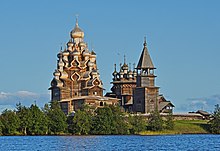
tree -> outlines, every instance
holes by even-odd
[[[111,109],[107,106],[106,106],[102,108],[97,108],[95,112],[96,114],[93,119],[92,124],[92,134],[112,134],[113,120],[113,114]]]
[[[109,106],[112,111],[113,115],[112,130],[112,134],[129,134],[129,129],[128,124],[125,119],[125,115],[124,112],[122,112],[120,107],[119,106],[115,106],[111,105]]]
[[[0,119],[1,117],[0,121],[2,122],[3,127],[2,131],[4,135],[12,135],[16,134],[19,127],[20,121],[18,117],[14,111],[10,110],[7,110],[7,109],[3,111],[1,116]]]
[[[32,120],[30,127],[31,128],[28,128],[30,132],[30,134],[35,135],[40,135],[47,134],[48,130],[48,124],[46,116],[39,108],[36,104],[32,104],[30,108],[31,118],[31,122]]]
[[[17,112],[16,113],[20,120],[20,128],[19,128],[21,132],[25,135],[27,135],[28,131],[28,130],[31,126],[32,122],[30,109],[26,107],[21,105],[21,103],[17,103],[19,104],[16,104],[17,108]]]
[[[151,113],[148,120],[148,129],[154,131],[159,131],[163,129],[163,121],[158,110],[157,109]]]
[[[169,112],[167,116],[166,117],[165,125],[166,123],[165,128],[165,129],[172,130],[174,129],[174,121],[172,112]]]
[[[130,133],[132,134],[136,134],[140,133],[140,132],[145,130],[146,128],[146,121],[143,116],[137,115],[132,115],[128,117],[128,119],[130,126],[129,125]]]
[[[50,103],[50,107],[49,109],[47,105],[45,105],[44,111],[48,118],[49,126],[48,124],[49,129],[48,127],[50,133],[58,134],[63,133],[66,131],[67,127],[67,118],[63,111],[61,109],[60,105],[58,101],[53,101]]]
[[[3,125],[1,121],[1,115],[0,118],[0,137],[2,135],[3,127]]]
[[[210,121],[211,132],[216,134],[220,134],[220,108],[218,103],[216,106],[215,104],[215,109],[213,114],[212,115],[212,119]]]
[[[81,135],[85,135],[89,134],[91,126],[91,116],[88,116],[90,115],[86,113],[88,112],[81,110],[79,110],[74,114],[72,127],[74,135],[75,134]]]

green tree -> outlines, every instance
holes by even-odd
[[[163,129],[163,121],[158,110],[157,109],[151,113],[148,119],[148,129],[154,131],[159,131]]]
[[[139,115],[130,115],[128,118],[130,133],[133,134],[137,134],[141,132],[142,131],[146,130],[146,121],[144,117]]]
[[[17,108],[17,112],[16,113],[20,120],[20,128],[19,128],[22,134],[23,133],[25,135],[27,135],[28,131],[28,128],[30,128],[32,123],[32,118],[31,114],[30,109],[26,107],[21,105],[21,103],[17,103],[19,104],[16,104]]]
[[[3,127],[3,125],[1,121],[1,115],[0,118],[0,137],[2,135]]]
[[[1,119],[0,120],[2,123],[3,127],[2,131],[4,135],[12,135],[17,134],[17,131],[19,127],[20,123],[20,121],[18,117],[14,111],[10,110],[7,110],[7,109],[3,111],[1,116],[0,117]]]
[[[211,132],[216,134],[220,134],[220,108],[218,103],[216,106],[215,104],[215,109],[213,114],[212,115],[212,119],[210,121]]]
[[[47,105],[45,105],[44,111],[48,118],[49,126],[49,131],[50,133],[59,134],[66,132],[67,128],[67,118],[63,111],[61,109],[60,105],[58,101],[53,101],[50,103],[50,107],[49,109]]]
[[[113,120],[113,114],[111,109],[107,106],[106,106],[102,108],[97,108],[95,112],[97,114],[93,117],[92,126],[92,134],[112,134]]]
[[[165,129],[172,130],[174,129],[174,121],[172,112],[169,112],[167,116],[166,117],[165,125]]]
[[[74,115],[72,114],[70,115],[68,115],[67,118],[67,125],[68,123],[67,129],[69,133],[74,134],[74,125],[73,121]]]
[[[85,135],[89,134],[91,126],[91,115],[90,117],[88,113],[87,115],[87,112],[82,110],[78,110],[74,115],[73,120],[73,125],[71,126],[73,126],[72,130],[73,128],[73,133],[76,134],[81,135]]]
[[[109,106],[112,111],[113,115],[112,128],[112,134],[129,134],[129,129],[127,121],[125,119],[125,113],[120,110],[122,109],[118,106],[115,106],[111,105]]]
[[[48,130],[48,125],[46,115],[41,111],[37,105],[32,104],[30,108],[31,118],[31,122],[32,120],[29,130],[30,134],[35,135],[40,135],[47,134]]]

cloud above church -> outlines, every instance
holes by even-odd
[[[188,98],[185,103],[181,105],[176,108],[179,111],[191,111],[204,110],[210,112],[210,113],[213,112],[216,104],[220,104],[220,94],[215,94],[217,95],[208,96],[210,97],[192,98]]]
[[[48,93],[41,93],[41,94],[28,91],[18,91],[14,93],[6,92],[0,92],[0,112],[1,112],[6,109],[15,109],[16,105],[16,104],[20,102],[20,103],[25,106],[29,106],[37,101],[36,102],[36,103],[39,107],[43,107],[45,103],[48,103],[50,99],[50,94]]]

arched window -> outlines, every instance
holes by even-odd
[[[100,102],[100,106],[104,106],[103,102]]]

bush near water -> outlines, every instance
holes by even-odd
[[[19,103],[14,111],[10,110],[4,110],[0,116],[0,135],[110,135],[112,134],[117,135],[132,134],[151,135],[172,134],[215,133],[220,133],[220,110],[219,105],[217,105],[210,121],[204,120],[191,120],[193,121],[182,120],[174,121],[173,118],[172,113],[168,114],[165,119],[162,119],[158,111],[152,112],[148,118],[141,116],[135,114],[131,114],[122,112],[119,106],[105,106],[102,108],[92,109],[85,105],[81,110],[76,111],[75,116],[66,116],[62,111],[58,102],[54,101],[49,104],[45,104],[44,108],[40,109],[35,103],[29,107],[23,106]]]

